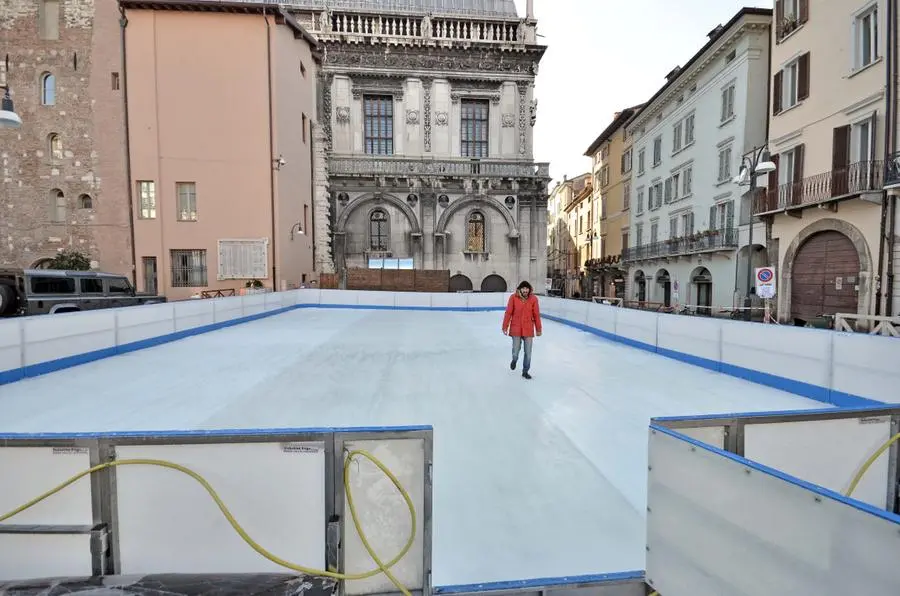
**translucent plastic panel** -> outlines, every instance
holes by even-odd
[[[664,596],[785,595],[847,596],[853,594],[896,594],[900,581],[900,517],[876,514],[865,505],[853,505],[778,476],[732,458],[653,429],[649,441],[649,468],[647,530],[647,579]]]

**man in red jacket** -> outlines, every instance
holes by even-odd
[[[526,281],[522,281],[519,285],[516,292],[509,298],[502,325],[503,333],[512,337],[512,360],[510,364],[510,369],[515,370],[519,352],[524,342],[524,355],[522,376],[526,379],[531,379],[529,372],[531,361],[532,343],[535,335],[542,336],[542,325],[537,297],[533,293],[532,286]]]

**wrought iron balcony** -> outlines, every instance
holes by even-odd
[[[447,158],[416,158],[362,155],[358,156],[349,156],[333,155],[329,161],[329,175],[356,177],[398,176],[471,177],[469,176],[512,178],[549,178],[549,164],[524,161],[489,159]]]
[[[738,244],[738,228],[727,228],[702,231],[688,236],[665,240],[646,245],[626,248],[622,253],[622,262],[632,262],[697,254],[702,253],[736,249]]]
[[[769,214],[801,207],[826,203],[834,200],[847,198],[867,192],[876,192],[884,189],[885,175],[885,164],[881,161],[865,161],[852,164],[847,167],[805,178],[800,181],[784,184],[774,189],[769,189],[757,196],[754,202],[754,215]]]
[[[900,186],[900,151],[890,156],[885,165],[885,176],[884,185],[885,187]]]

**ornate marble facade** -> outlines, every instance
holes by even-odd
[[[546,202],[549,166],[533,162],[532,139],[538,109],[532,89],[544,48],[536,44],[534,18],[494,12],[434,15],[417,8],[406,14],[376,14],[306,9],[294,14],[322,42],[324,58],[319,75],[318,153],[316,210],[318,271],[326,271],[368,266],[370,258],[411,259],[417,269],[450,269],[453,289],[507,289],[524,279],[541,288],[546,268]]]

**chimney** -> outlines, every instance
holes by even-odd
[[[669,83],[673,79],[679,74],[681,70],[681,66],[676,66],[674,69],[667,74],[666,73],[665,77]]]
[[[526,20],[534,20],[534,11],[533,0],[527,0],[526,5]]]
[[[723,26],[720,24],[707,34],[709,39],[712,39],[719,35],[722,30],[723,30]]]

